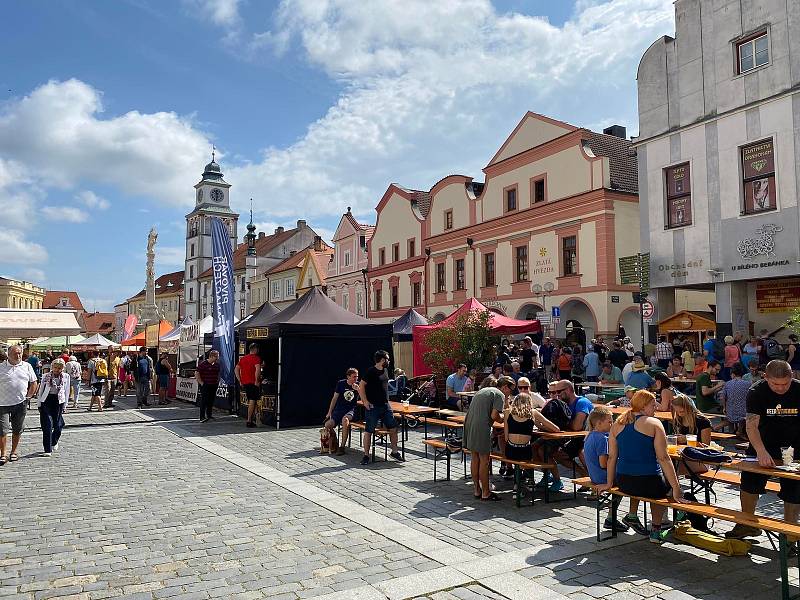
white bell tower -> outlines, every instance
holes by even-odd
[[[185,313],[195,321],[203,318],[203,305],[207,314],[211,314],[211,285],[207,286],[206,296],[201,296],[202,291],[199,280],[200,276],[211,267],[212,251],[210,218],[217,216],[229,227],[231,247],[235,251],[237,240],[238,215],[230,209],[230,184],[224,181],[220,166],[215,160],[215,148],[212,152],[212,161],[206,165],[200,181],[195,185],[195,208],[187,215],[184,291]]]

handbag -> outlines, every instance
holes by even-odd
[[[726,464],[732,462],[732,458],[727,453],[711,448],[705,448],[686,446],[681,451],[682,458],[687,461],[694,461],[708,464],[717,465]]]

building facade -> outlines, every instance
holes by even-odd
[[[347,211],[342,217],[333,238],[334,250],[333,260],[328,263],[327,270],[327,295],[345,309],[362,316],[366,315],[366,291],[365,286],[366,276],[364,272],[368,266],[367,245],[374,231],[374,226],[360,223],[353,217],[349,206]]]
[[[23,309],[41,309],[46,294],[46,290],[29,282],[10,278],[0,277],[0,308]]]
[[[322,241],[321,236],[316,236],[311,244],[300,251],[291,251],[288,257],[263,274],[256,277],[251,283],[251,290],[253,297],[262,300],[253,306],[253,310],[268,300],[279,309],[283,309],[287,307],[298,298],[315,286],[324,286],[329,262],[333,256],[334,250]]]
[[[408,190],[392,184],[379,202],[375,232],[369,244],[370,318],[393,319],[412,306],[435,321],[445,317],[472,296],[503,315],[526,319],[535,318],[537,312],[559,307],[562,316],[547,333],[582,342],[596,335],[617,335],[621,324],[632,338],[639,337],[639,313],[631,295],[635,288],[621,284],[617,258],[639,252],[639,223],[635,157],[621,127],[610,128],[610,133],[600,134],[528,112],[484,169],[484,184],[462,175],[449,175],[427,192]]]
[[[206,165],[200,181],[195,186],[195,207],[186,217],[186,247],[184,277],[184,294],[185,314],[190,316],[194,321],[201,317],[201,275],[210,269],[212,259],[211,220],[214,216],[220,218],[228,229],[232,249],[236,248],[238,236],[237,229],[239,216],[230,209],[230,184],[224,181],[220,166],[215,161],[212,154],[212,161]]]
[[[676,0],[676,36],[659,38],[644,54],[637,69],[640,135],[635,142],[639,164],[642,248],[650,253],[652,297],[659,320],[676,313],[675,296],[680,289],[713,289],[718,334],[778,329],[800,301],[800,214],[798,207],[800,125],[800,3],[777,0],[708,3],[700,0]]]
[[[184,299],[185,295],[184,282],[184,270],[166,274],[157,278],[155,282],[155,302],[163,319],[177,325],[185,316]],[[138,294],[127,300],[127,308],[128,314],[135,314],[141,318],[141,312],[146,300],[145,295],[145,290],[141,290]]]

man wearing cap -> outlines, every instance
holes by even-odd
[[[610,383],[617,384],[622,383],[623,380],[622,371],[609,360],[606,360],[603,364],[601,373],[598,380],[602,383]]]
[[[641,356],[634,357],[634,359],[631,373],[626,383],[626,384],[637,388],[638,389],[649,389],[654,386],[655,381],[647,372],[647,368]]]

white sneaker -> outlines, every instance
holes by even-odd
[[[53,455],[49,452],[43,452],[42,456],[45,457],[50,457]]]
[[[58,451],[59,447],[58,443],[54,444],[52,449],[55,451]]]

